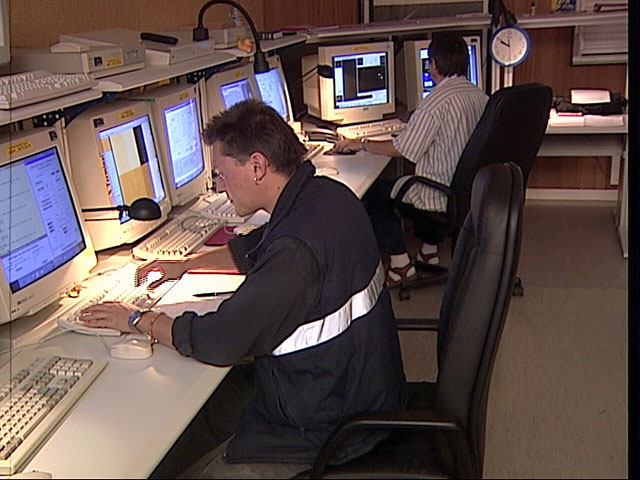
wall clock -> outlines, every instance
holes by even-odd
[[[492,36],[490,42],[490,54],[494,61],[500,65],[506,67],[512,67],[524,62],[530,53],[531,41],[525,30],[515,25],[505,26],[495,31]]]

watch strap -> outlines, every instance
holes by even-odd
[[[139,322],[144,314],[150,311],[151,310],[138,310],[134,312],[128,317],[128,324],[130,328],[141,333],[143,333],[137,326]]]

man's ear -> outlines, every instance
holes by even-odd
[[[255,177],[258,181],[262,180],[265,174],[267,173],[269,165],[268,159],[260,152],[255,152],[250,155],[249,161]]]

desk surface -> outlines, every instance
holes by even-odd
[[[357,152],[359,153],[348,155],[332,155],[326,154],[320,155],[311,161],[316,167],[318,175],[325,175],[338,181],[350,187],[359,198],[362,198],[370,186],[382,172],[390,161],[390,157],[382,155],[376,155],[366,152]]]
[[[116,337],[101,338],[70,332],[65,332],[35,346],[23,346],[59,331],[55,323],[56,316],[74,302],[67,299],[32,316],[15,321],[15,327],[8,331],[8,325],[2,325],[1,334],[6,337],[16,330],[24,335],[13,338],[15,347],[12,354],[68,355],[79,358],[104,359],[108,362],[106,368],[72,408],[64,420],[23,468],[25,472],[36,470],[51,473],[54,478],[145,478],[149,476],[227,373],[229,367],[214,367],[180,355],[177,351],[162,345],[155,345],[152,358],[142,360],[120,360],[109,357],[108,346],[120,339]],[[96,268],[101,270],[114,259],[103,257]],[[95,278],[82,282],[90,286],[99,280]],[[117,259],[116,264],[129,258],[125,255]]]

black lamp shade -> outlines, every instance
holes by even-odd
[[[148,198],[141,198],[134,201],[129,208],[129,215],[132,219],[144,221],[155,220],[161,218],[161,210],[159,206],[155,201]]]

